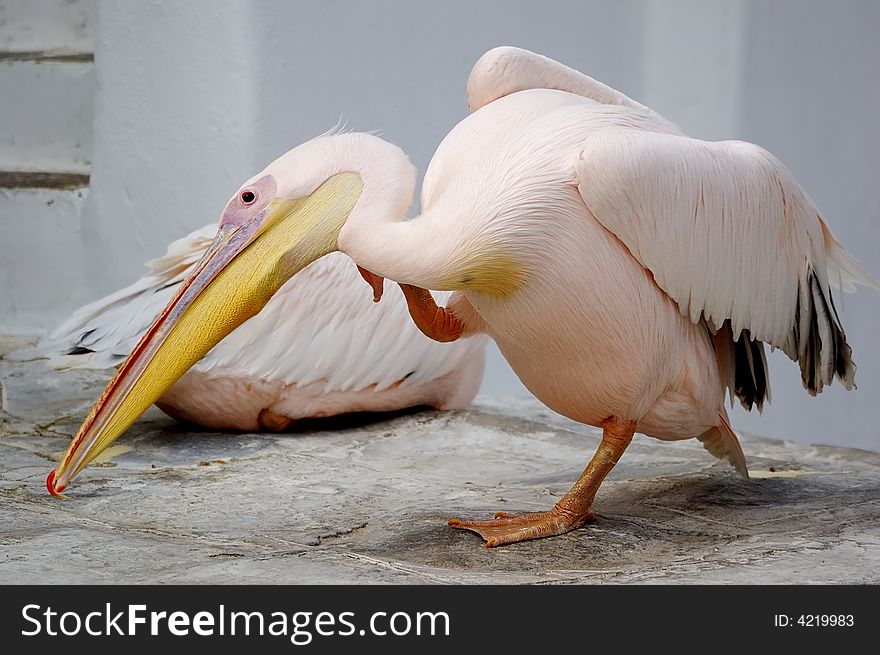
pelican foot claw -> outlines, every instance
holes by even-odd
[[[465,521],[455,518],[447,522],[450,527],[472,531],[484,539],[486,547],[495,547],[523,541],[559,535],[575,529],[588,522],[595,520],[595,513],[591,510],[580,516],[557,511],[554,507],[552,511],[517,515],[497,512],[494,519],[475,521]]]

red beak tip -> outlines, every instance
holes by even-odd
[[[66,499],[66,497],[60,493],[66,488],[66,484],[59,487],[56,487],[54,483],[55,479],[56,470],[54,468],[49,474],[46,480],[46,486],[48,491],[53,497],[62,499]]]

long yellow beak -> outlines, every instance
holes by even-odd
[[[259,312],[279,288],[291,277],[317,259],[336,250],[339,232],[362,192],[362,179],[354,173],[340,173],[328,179],[312,195],[294,200],[274,199],[257,216],[240,225],[223,222],[214,240],[192,273],[121,366],[89,413],[58,465],[47,477],[47,489],[58,498],[72,479],[113,442],[190,368],[234,329]]]

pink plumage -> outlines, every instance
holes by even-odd
[[[527,388],[551,408],[576,421],[605,428],[602,446],[575,487],[550,513],[452,524],[479,532],[490,546],[564,532],[588,520],[594,492],[636,431],[664,440],[699,438],[713,455],[727,459],[747,478],[746,462],[723,406],[727,390],[749,408],[770,398],[763,344],[778,347],[800,364],[804,386],[813,394],[837,378],[850,389],[855,369],[828,283],[850,290],[853,282],[878,285],[835,240],[810,199],[780,162],[759,147],[739,142],[711,143],[688,138],[670,121],[609,87],[545,57],[514,48],[499,48],[484,55],[471,72],[467,94],[472,114],[456,125],[439,146],[424,177],[421,215],[408,223],[348,221],[340,236],[340,248],[367,270],[414,287],[458,290],[448,305],[460,322],[455,333],[490,335]],[[431,309],[410,294],[413,316],[428,334],[439,336]],[[517,280],[499,292],[496,267],[504,265]]]

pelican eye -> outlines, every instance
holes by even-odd
[[[256,200],[256,196],[254,192],[249,190],[246,190],[241,193],[240,197],[242,202],[246,205],[251,205]]]

